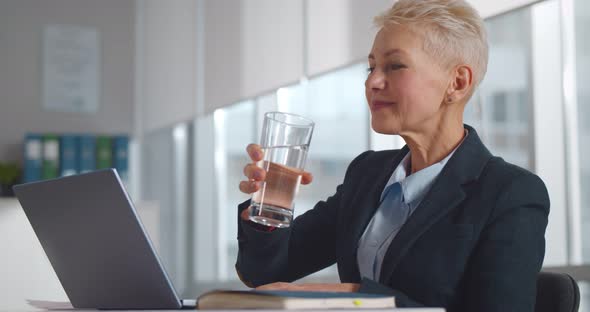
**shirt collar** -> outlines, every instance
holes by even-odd
[[[421,199],[430,188],[436,178],[441,172],[445,165],[455,152],[460,145],[464,142],[468,134],[467,128],[465,130],[465,136],[458,146],[453,150],[442,160],[410,175],[410,159],[411,161],[410,152],[406,154],[394,171],[391,176],[381,195],[381,199],[383,199],[386,189],[391,185],[397,182],[401,184],[404,203],[410,204]]]

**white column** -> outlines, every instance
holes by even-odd
[[[535,142],[534,146],[535,162],[534,167],[536,172],[544,181],[548,189],[551,203],[551,209],[546,236],[546,253],[544,265],[548,266],[567,265],[567,211],[565,181],[564,129],[562,89],[557,86],[561,86],[562,76],[561,47],[557,43],[561,41],[559,14],[559,6],[557,1],[547,1],[534,6],[531,11],[532,49],[532,63],[533,73],[532,77],[534,108],[533,122],[534,126]]]
[[[562,84],[563,88],[565,137],[566,157],[566,181],[568,212],[568,219],[569,237],[568,241],[569,253],[569,264],[574,265],[582,264],[581,197],[580,156],[578,142],[578,125],[576,73],[577,73],[576,56],[574,0],[560,0],[562,40],[563,66],[563,77]]]

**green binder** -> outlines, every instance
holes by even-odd
[[[112,168],[113,164],[112,157],[113,153],[112,152],[112,141],[111,137],[105,136],[98,136],[96,140],[96,169],[103,169]]]
[[[48,179],[57,178],[59,175],[59,137],[56,135],[48,134],[43,136],[43,151],[42,174],[41,179]]]

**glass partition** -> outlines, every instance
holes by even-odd
[[[465,123],[473,126],[492,153],[501,156],[506,160],[529,170],[533,170],[533,159],[534,141],[531,94],[532,90],[530,75],[531,71],[530,54],[530,10],[525,8],[486,20],[489,43],[489,61],[487,73],[478,90],[466,108],[465,117]]]
[[[255,137],[256,126],[255,121],[255,101],[245,101],[223,109],[216,110],[214,114],[215,140],[215,170],[217,178],[217,194],[219,205],[219,257],[218,262],[220,267],[219,272],[221,280],[237,278],[234,267],[238,252],[237,239],[237,226],[236,221],[237,205],[250,197],[240,192],[238,186],[240,181],[244,180],[243,168],[250,160],[246,152],[246,146],[251,143],[256,142]]]

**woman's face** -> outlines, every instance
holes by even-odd
[[[435,60],[423,51],[421,37],[406,27],[399,25],[390,25],[380,30],[375,38],[369,58],[369,73],[365,84],[367,101],[371,112],[371,125],[376,132],[386,134],[403,134],[419,132],[427,125],[435,125],[444,112],[443,108],[446,91],[450,81],[450,72],[443,70]]]

